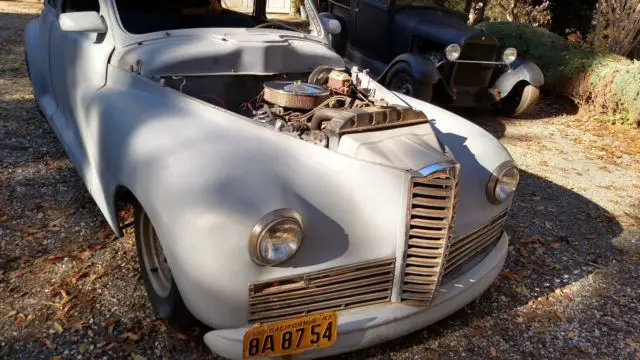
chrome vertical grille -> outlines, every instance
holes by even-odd
[[[419,305],[428,306],[437,291],[440,280],[443,275],[444,262],[451,233],[458,185],[457,176],[460,165],[454,164],[441,166],[437,164],[434,169],[423,176],[412,178],[412,182],[410,187],[408,213],[408,237],[403,278],[401,300]]]

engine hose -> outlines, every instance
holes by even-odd
[[[351,119],[355,117],[355,114],[343,110],[337,109],[327,108],[323,108],[316,111],[311,120],[309,126],[311,130],[320,130],[321,124],[325,121],[329,121],[333,119],[338,119],[346,121]]]

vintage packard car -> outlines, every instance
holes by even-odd
[[[39,18],[27,24],[25,35],[26,58],[37,104],[61,141],[109,225],[121,236],[124,230],[123,205],[134,209],[133,223],[139,263],[150,302],[159,315],[171,324],[184,325],[194,318],[212,329],[203,336],[211,351],[231,359],[277,356],[320,357],[366,347],[416,331],[460,309],[487,289],[500,271],[507,253],[508,237],[503,228],[520,175],[508,152],[494,137],[469,121],[433,105],[386,89],[360,69],[346,67],[343,59],[328,47],[328,33],[338,33],[340,24],[320,17],[310,0],[305,3],[308,21],[281,22],[266,13],[264,0],[235,8],[178,1],[138,0],[47,0]]]
[[[400,92],[436,104],[460,107],[490,107],[503,115],[516,117],[527,113],[538,101],[539,89],[544,83],[543,74],[535,64],[518,57],[515,48],[501,48],[496,38],[465,23],[471,0],[327,0],[328,16],[341,22],[343,32],[332,36],[332,45],[336,51],[354,63],[371,70],[371,74],[391,90]]]

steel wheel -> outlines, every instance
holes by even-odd
[[[518,83],[505,98],[501,100],[500,104],[499,113],[502,115],[512,117],[518,117],[524,115],[532,110],[536,104],[539,98],[540,90],[536,87],[525,82]]]
[[[389,90],[401,93],[427,102],[431,102],[432,92],[432,85],[427,83],[421,83],[418,79],[414,78],[414,74],[410,65],[405,62],[400,62],[393,66],[386,77],[385,85]]]
[[[412,82],[414,82],[410,74],[404,73],[398,73],[392,78],[390,82],[389,89],[409,96],[413,96],[414,92],[413,86]]]
[[[135,222],[135,238],[139,265],[149,301],[159,316],[167,321],[169,325],[181,329],[187,329],[198,323],[187,308],[179,291],[166,258],[157,233],[148,215],[140,205],[136,203],[134,212]]]
[[[141,245],[141,250],[144,268],[153,288],[158,295],[162,297],[167,297],[170,292],[172,284],[172,275],[161,245],[155,230],[148,217],[143,213],[140,231]]]

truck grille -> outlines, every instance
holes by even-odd
[[[495,65],[491,64],[473,63],[456,63],[452,75],[451,84],[453,88],[462,87],[479,87],[483,88],[488,87]],[[465,42],[462,46],[462,48],[459,60],[472,61],[496,61],[498,47],[497,43],[491,42]]]
[[[457,164],[451,167],[439,170],[423,177],[414,177],[411,184],[408,214],[408,239],[405,260],[405,267],[403,276],[401,297],[402,301],[425,306],[429,305],[433,297],[437,292],[438,286],[443,273],[442,271],[452,228],[455,203],[458,187],[457,175],[458,169]]]
[[[508,212],[504,211],[480,228],[463,236],[453,238],[449,247],[444,274],[448,274],[457,269],[478,254],[482,252],[491,245],[498,241],[502,234],[504,225],[506,221]]]
[[[386,302],[390,301],[395,265],[395,259],[384,259],[309,273],[298,276],[254,283],[249,286],[249,319],[250,323],[263,322],[268,322],[300,316],[315,312],[333,310],[340,310]]]

